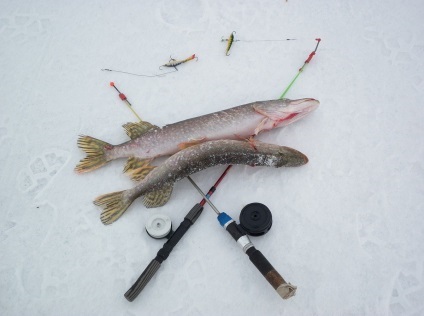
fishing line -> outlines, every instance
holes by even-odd
[[[114,72],[127,74],[135,76],[146,77],[162,77],[170,73],[172,73],[176,71],[177,70],[170,71],[165,73],[154,75],[149,75],[139,74],[123,71],[119,70],[107,69],[101,69],[101,71],[103,71]]]
[[[193,180],[189,176],[188,179],[199,192],[203,198],[200,203],[195,204],[188,214],[185,216],[184,220],[164,245],[158,252],[156,256],[149,264],[134,284],[124,295],[127,300],[131,302],[137,297],[153,277],[160,267],[162,262],[166,260],[175,246],[202,213],[206,201],[212,207],[217,214],[221,224],[242,247],[245,251],[249,258],[282,298],[287,299],[295,294],[296,287],[285,281],[262,254],[253,245],[245,234],[227,214],[219,212],[209,199],[232,167],[230,164],[220,176],[216,182],[205,195]],[[283,98],[311,60],[316,53],[321,39],[318,38],[315,50],[311,53],[288,86],[284,91],[280,98]],[[120,98],[128,103],[132,111],[141,122],[141,119],[132,108],[132,106],[123,94],[111,83],[111,84],[120,94]]]
[[[130,75],[144,77],[162,77],[168,74],[178,71],[177,66],[178,66],[189,61],[194,59],[198,60],[198,56],[197,58],[194,54],[189,57],[183,60],[178,60],[174,59],[170,56],[169,62],[165,64],[160,66],[159,69],[162,70],[162,67],[170,67],[174,68],[174,70],[159,74],[151,75],[139,74],[120,70],[106,69],[101,69],[101,71],[115,72],[120,73],[128,74]]]
[[[264,40],[234,40],[234,42],[281,42],[297,40],[298,39],[284,39],[278,40],[270,39],[272,40],[266,39]]]
[[[233,43],[238,42],[281,42],[297,40],[298,39],[287,38],[289,39],[272,39],[248,40],[244,40],[234,39],[234,35],[236,34],[236,31],[233,31],[229,36],[228,38],[224,38],[222,35],[221,42],[227,42],[226,52],[226,56],[230,56],[229,52],[231,48]]]
[[[311,52],[298,72],[293,79],[289,84],[280,97],[282,100],[292,86],[303,71],[305,68],[308,63],[309,65],[309,63],[315,55],[317,51],[319,45],[321,41],[321,39],[320,38],[316,38],[317,43],[314,51]]]
[[[204,204],[206,203],[206,198],[210,198],[216,190],[216,189],[232,166],[229,165],[215,183],[209,190],[205,197],[200,202],[195,204],[175,231],[169,238],[162,248],[158,251],[156,256],[145,269],[140,276],[127,292],[124,295],[127,300],[131,302],[137,297],[153,277],[160,267],[163,261],[167,259],[173,249],[189,229],[195,222],[201,214],[204,208]]]
[[[321,41],[321,39],[320,38],[316,38],[317,43],[315,48],[313,52],[310,53],[308,57],[305,61],[301,68],[300,68],[298,72],[294,78],[289,84],[280,97],[280,99],[284,98],[287,93],[293,85],[299,76],[304,70],[307,64],[309,64],[309,63],[315,55],[317,51],[319,45]]]
[[[125,102],[126,102],[127,106],[139,120],[140,121],[142,121],[141,117],[137,114],[133,108],[131,103],[130,103],[125,95],[116,87],[114,82],[110,82],[110,86],[112,86],[119,94],[120,99]]]

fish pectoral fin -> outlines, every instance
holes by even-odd
[[[159,127],[156,126],[148,122],[144,121],[140,122],[134,123],[133,122],[129,122],[123,125],[123,129],[124,128],[126,133],[131,139],[135,139],[139,137],[145,133],[151,130]]]
[[[271,129],[274,124],[274,121],[267,117],[265,117],[259,124],[255,129],[254,131],[254,135],[258,135],[261,131]]]
[[[187,142],[185,142],[178,144],[178,148],[181,150],[185,149],[192,146],[199,144],[206,141],[206,137],[201,137],[203,138],[193,139]]]
[[[173,189],[173,185],[165,185],[162,189],[151,192],[147,194],[143,197],[143,204],[148,208],[153,208],[162,206],[166,204],[169,200],[172,194]]]
[[[253,107],[254,110],[258,113],[274,121],[278,121],[280,119],[281,115],[281,113],[276,110],[270,109],[264,104],[260,102],[257,102],[260,104],[255,104]]]
[[[140,181],[144,179],[156,166],[155,166],[150,165],[150,162],[154,159],[142,159],[135,157],[130,157],[127,161],[127,162],[124,168],[123,172],[128,174],[132,180],[136,181]]]

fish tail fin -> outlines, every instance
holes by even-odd
[[[132,203],[136,197],[126,195],[125,192],[127,191],[118,191],[120,192],[115,192],[99,196],[95,199],[94,204],[103,208],[100,218],[103,224],[107,225],[111,224],[121,217],[122,215],[128,208]]]
[[[88,156],[81,160],[80,161],[74,170],[78,173],[83,173],[91,171],[101,167],[111,160],[106,155],[107,151],[112,149],[114,146],[108,143],[92,137],[84,135],[81,135],[77,141],[78,147],[82,149]]]

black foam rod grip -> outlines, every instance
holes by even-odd
[[[257,268],[271,285],[283,299],[287,299],[295,295],[297,287],[290,284],[286,282],[283,278],[274,268],[261,252],[254,247],[250,247],[246,252],[246,253],[251,261]]]
[[[152,278],[158,270],[160,268],[161,264],[158,260],[154,259],[153,259],[140,276],[134,284],[124,295],[127,300],[131,302],[135,299],[148,283]]]
[[[124,295],[128,301],[132,302],[140,293],[148,283],[160,267],[162,262],[168,258],[173,249],[188,230],[195,222],[202,212],[203,208],[198,202],[189,212],[176,230],[171,236],[168,240],[158,252],[156,258],[152,260],[134,284]]]

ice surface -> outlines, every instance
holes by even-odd
[[[113,3],[102,1],[5,1],[0,1],[0,77],[2,84],[0,126],[0,169],[2,177],[0,195],[0,315],[424,315],[424,107],[424,25],[422,21],[424,2],[331,0],[327,1],[205,1],[122,1]],[[315,37],[323,38],[317,54],[286,96],[290,98],[316,97],[322,104],[313,114],[287,127],[262,134],[258,139],[295,148],[308,155],[309,163],[301,168],[272,170],[265,168],[233,167],[212,198],[218,208],[236,218],[243,206],[254,201],[266,204],[273,213],[273,227],[266,236],[251,239],[286,280],[299,287],[296,296],[283,302],[217,222],[214,214],[208,207],[138,298],[130,304],[123,296],[164,243],[146,236],[144,224],[151,214],[163,213],[171,217],[175,228],[199,197],[188,181],[179,181],[169,203],[160,209],[147,209],[136,202],[118,222],[106,228],[99,220],[100,211],[91,201],[100,194],[130,188],[133,184],[121,171],[125,161],[116,161],[92,173],[77,175],[72,170],[84,154],[75,146],[78,134],[87,134],[115,144],[127,140],[121,125],[135,119],[109,85],[111,80],[124,92],[142,118],[158,126],[250,102],[278,98],[316,44]],[[178,71],[164,77],[146,78],[99,71],[108,68],[151,75],[159,73],[158,67],[173,57],[181,60],[195,53],[200,59],[183,64]],[[234,30],[239,40],[298,38],[293,42],[234,42],[229,58],[225,56],[226,43],[220,41]],[[225,168],[216,166],[192,177],[206,191]]]

